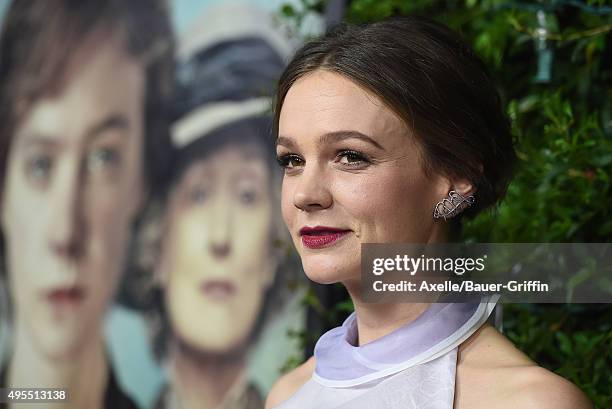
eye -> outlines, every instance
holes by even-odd
[[[356,151],[350,150],[344,150],[339,152],[337,156],[338,162],[344,165],[352,167],[355,166],[366,165],[370,163],[369,157],[366,155]]]
[[[46,183],[48,180],[52,171],[53,163],[51,156],[44,154],[40,154],[34,156],[27,161],[26,166],[26,174],[30,180],[31,180],[35,183],[40,184]]]
[[[106,148],[98,148],[93,150],[89,155],[87,162],[87,166],[89,170],[94,172],[100,170],[117,167],[120,162],[120,154],[117,149],[104,147]]]
[[[197,186],[192,189],[189,193],[189,200],[191,203],[198,204],[202,204],[207,201],[207,200],[209,196],[209,190],[202,186]]]
[[[257,198],[257,194],[258,193],[253,190],[250,189],[246,190],[246,189],[239,192],[239,199],[242,204],[247,205],[251,205],[255,203]]]
[[[287,170],[293,169],[304,165],[304,160],[297,155],[293,154],[285,154],[277,157],[277,161],[279,165]]]

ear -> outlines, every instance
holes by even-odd
[[[476,189],[472,182],[467,179],[463,178],[452,179],[452,188],[449,190],[453,190],[464,196],[473,195],[476,191]]]
[[[449,190],[454,190],[463,196],[474,195],[477,190],[472,181],[465,178],[457,177],[451,177],[452,188]],[[478,166],[480,174],[482,175],[484,168],[482,164],[479,164]]]

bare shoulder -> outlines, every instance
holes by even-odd
[[[516,373],[520,380],[513,385],[513,396],[515,396],[513,407],[518,407],[528,409],[592,409],[592,404],[580,389],[569,381],[562,377],[541,367],[536,366]]]
[[[590,409],[592,405],[580,389],[567,380],[539,366],[513,345],[510,341],[491,326],[485,325],[464,343],[459,348],[457,369],[455,407],[459,409],[493,408],[556,409]]]
[[[310,379],[315,367],[315,360],[313,356],[304,363],[290,372],[284,375],[276,381],[267,397],[265,408],[267,409],[271,409],[282,403],[294,394],[302,386]]]

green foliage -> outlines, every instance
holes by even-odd
[[[596,306],[576,305],[555,305],[512,304],[504,306],[504,334],[538,363],[554,371],[579,386],[589,397],[598,408],[612,408],[611,386],[612,382],[612,320],[610,320],[610,310],[607,305]]]
[[[502,204],[466,223],[463,229],[464,240],[483,242],[609,242],[612,237],[612,211],[610,205],[612,197],[612,6],[607,0],[570,1],[552,0],[537,2],[501,0],[352,0],[345,19],[357,23],[375,21],[390,16],[416,13],[441,21],[462,34],[486,63],[497,83],[511,120],[519,162],[514,179]],[[612,407],[612,311],[609,305],[505,305],[504,310],[506,336],[539,363],[576,383],[600,409]]]
[[[508,191],[506,198],[498,208],[466,224],[464,231],[466,237],[493,242],[607,242],[612,235],[612,221],[609,203],[612,196],[612,139],[605,134],[597,118],[598,112],[576,113],[577,109],[558,92],[545,91],[509,101],[508,109],[513,122],[517,139],[517,151],[520,161],[515,178]]]

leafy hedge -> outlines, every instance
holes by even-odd
[[[512,122],[520,164],[505,200],[498,208],[466,223],[463,230],[464,239],[482,242],[609,242],[612,237],[612,52],[612,4],[604,0],[520,2],[507,0],[426,1],[422,0],[352,0],[347,7],[346,20],[352,22],[370,22],[394,15],[421,14],[438,20],[460,32],[473,46],[489,67],[498,84]],[[612,408],[612,308],[608,305],[530,305],[504,305],[504,332],[513,342],[540,364],[569,379],[581,387],[599,408]],[[326,2],[302,0],[300,6],[285,5],[282,10],[283,16],[298,26],[308,13],[323,13]],[[342,301],[332,311],[345,310],[346,301]],[[317,302],[311,298],[309,303],[316,312]],[[607,284],[612,288],[612,278]]]

